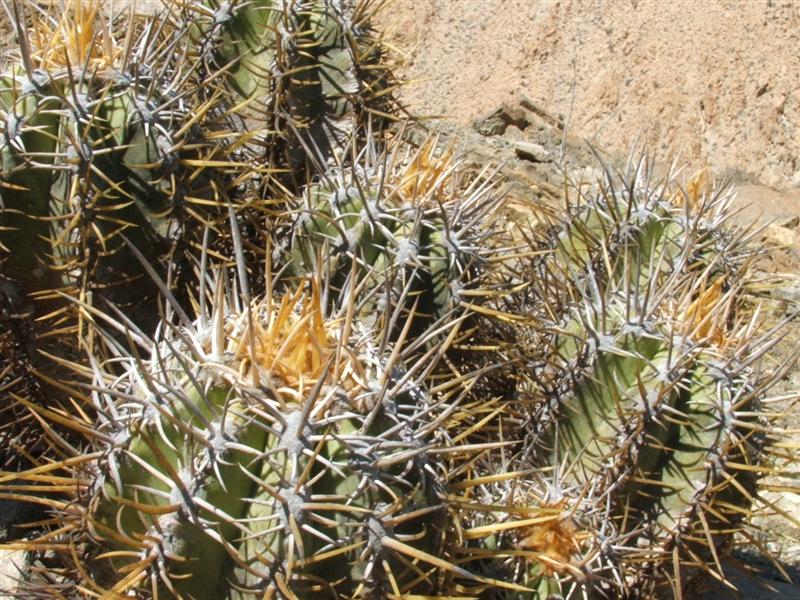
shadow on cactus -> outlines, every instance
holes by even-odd
[[[62,408],[61,402],[69,393],[69,370],[49,359],[48,354],[57,353],[65,358],[76,359],[75,349],[66,347],[58,335],[53,336],[45,324],[36,322],[0,293],[0,399],[0,470],[3,474],[22,471],[42,466],[49,460],[66,458],[74,451],[73,442],[80,446],[81,435],[72,435],[68,428],[62,428],[60,441],[49,434],[55,423],[42,424],[34,406],[48,406],[55,411]],[[26,534],[25,529],[15,529],[15,525],[32,521],[43,516],[42,505],[28,503],[24,498],[14,498],[12,490],[12,497],[4,499],[0,513],[0,536],[5,540]],[[25,497],[24,486],[19,492]]]

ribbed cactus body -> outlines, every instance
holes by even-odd
[[[302,212],[298,217],[289,260],[292,271],[299,274],[313,273],[319,263],[328,275],[343,285],[342,276],[347,274],[351,268],[354,254],[357,260],[367,267],[374,264],[386,245],[386,234],[392,231],[395,223],[390,223],[385,209],[376,204],[369,190],[365,193],[354,186],[343,184],[339,186],[313,185],[307,191],[309,209]]]
[[[204,3],[212,13],[210,17],[199,21],[201,44],[210,43],[216,66],[227,69],[232,87],[240,98],[256,100],[268,96],[272,90],[272,75],[278,47],[278,23],[282,13],[282,2],[274,0],[235,1],[225,2],[208,1]]]
[[[459,198],[455,194],[443,201],[436,197],[446,180],[436,176],[417,189],[410,185],[406,172],[411,167],[405,166],[390,174],[367,170],[330,170],[324,181],[311,183],[305,190],[303,204],[286,213],[293,223],[285,230],[289,239],[279,260],[287,275],[306,276],[320,271],[330,285],[332,302],[342,306],[348,302],[352,287],[356,289],[356,314],[365,318],[398,313],[394,320],[401,325],[412,312],[418,320],[417,333],[428,323],[440,321],[459,306],[461,290],[472,286],[479,287],[470,277],[471,269],[485,258],[482,242],[488,237],[495,207],[485,189],[471,197]],[[430,153],[432,149],[425,145],[418,153]]]
[[[312,598],[321,593],[338,598],[357,598],[389,589],[389,576],[405,589],[415,578],[384,540],[404,533],[415,540],[411,542],[414,548],[424,547],[434,531],[426,529],[424,523],[436,509],[422,489],[424,479],[405,472],[406,460],[399,460],[396,466],[379,464],[391,458],[387,452],[372,450],[369,446],[387,444],[397,452],[403,447],[398,440],[382,439],[383,431],[371,436],[363,434],[363,416],[337,419],[324,434],[312,425],[305,433],[296,429],[303,416],[298,412],[286,414],[286,429],[262,466],[260,491],[250,504],[244,521],[251,530],[250,538],[243,541],[239,549],[249,568],[234,566],[229,598],[257,598],[267,590],[276,593],[290,589],[297,597]]]
[[[116,82],[112,79],[74,79],[80,75],[63,73],[36,84],[19,77],[3,79],[4,92],[0,105],[5,127],[2,132],[3,184],[2,233],[3,273],[28,293],[60,288],[90,303],[92,294],[100,290],[110,300],[124,304],[130,301],[131,282],[137,287],[137,300],[156,290],[145,269],[126,246],[123,235],[154,265],[166,253],[179,226],[172,212],[183,192],[175,181],[178,158],[171,133],[182,123],[178,112],[160,108],[167,98],[154,96],[144,82]]]
[[[330,147],[342,147],[357,124],[355,103],[364,92],[363,85],[356,70],[358,66],[356,61],[360,60],[357,36],[343,2],[327,0],[315,0],[310,2],[298,2],[293,5],[294,13],[291,18],[294,36],[291,42],[295,50],[287,59],[287,67],[293,74],[289,76],[288,99],[289,112],[297,125],[305,130],[300,136],[317,146],[326,155]]]
[[[364,134],[361,130],[370,119],[375,127],[394,111],[388,90],[393,86],[389,69],[383,62],[383,44],[371,31],[368,22],[371,12],[368,3],[333,0],[270,0],[222,2],[207,0],[202,8],[180,6],[187,29],[193,31],[194,52],[207,64],[208,71],[215,74],[225,72],[229,86],[223,98],[241,118],[241,124],[254,132],[263,156],[253,156],[253,160],[268,160],[272,166],[282,170],[281,180],[297,189],[306,181],[306,172],[317,173],[324,171],[325,162],[334,157],[346,159],[345,153],[353,139]]]
[[[0,78],[0,114],[3,124],[0,149],[0,198],[2,202],[2,227],[0,231],[0,248],[3,272],[10,278],[17,281],[37,276],[44,276],[43,270],[37,259],[50,249],[48,244],[50,207],[49,194],[51,179],[46,173],[31,168],[32,161],[47,167],[53,163],[59,120],[58,114],[54,112],[59,105],[55,100],[31,94],[22,97],[19,89],[23,76],[17,73]]]
[[[652,593],[666,584],[662,570],[670,571],[675,556],[687,561],[686,574],[696,560],[712,560],[741,520],[753,482],[751,473],[728,467],[728,463],[752,464],[759,451],[759,443],[748,424],[735,424],[743,415],[759,411],[748,380],[740,377],[734,364],[723,364],[712,350],[694,347],[659,333],[605,333],[603,347],[592,348],[587,367],[569,376],[577,381],[570,391],[563,393],[546,429],[544,446],[552,448],[551,464],[558,469],[558,485],[569,496],[587,494],[587,511],[594,497],[608,503],[594,514],[576,514],[582,525],[610,539],[627,540],[631,549],[617,552],[616,566],[631,587],[648,586]],[[634,565],[647,564],[644,570]]]
[[[630,181],[616,187],[616,195],[602,194],[576,211],[576,216],[553,233],[556,251],[546,258],[544,295],[548,314],[560,320],[552,325],[552,354],[540,372],[546,393],[533,412],[534,434],[528,439],[532,453],[548,453],[554,473],[547,489],[572,507],[575,525],[598,543],[620,543],[620,548],[597,557],[596,572],[607,569],[617,584],[586,585],[599,596],[665,594],[677,568],[687,575],[716,557],[746,514],[753,485],[751,466],[763,443],[751,416],[760,412],[757,376],[741,364],[732,324],[737,315],[733,299],[745,268],[745,248],[720,234],[718,204],[724,199],[708,198],[688,207]],[[565,296],[555,292],[563,283]]]
[[[690,508],[693,496],[705,485],[706,463],[717,452],[728,454],[726,439],[734,440],[743,434],[730,421],[731,395],[748,394],[747,386],[737,389],[733,378],[725,387],[722,382],[730,365],[721,364],[712,351],[692,346],[679,338],[670,338],[662,332],[637,330],[635,323],[624,323],[604,333],[601,346],[589,349],[588,366],[569,376],[577,379],[574,389],[559,400],[559,418],[552,430],[553,458],[574,466],[565,481],[579,481],[584,484],[605,476],[613,478],[628,477],[631,482],[624,493],[617,496],[620,506],[625,507],[628,528],[635,529],[642,516],[655,517],[661,525],[679,520],[678,515]],[[675,512],[682,501],[686,505]]]
[[[578,277],[588,273],[602,281],[621,286],[625,283],[636,293],[643,292],[650,286],[661,286],[665,278],[674,274],[677,267],[689,270],[703,269],[710,266],[720,273],[726,267],[714,246],[717,227],[711,224],[715,215],[705,215],[702,219],[692,218],[679,203],[658,193],[647,195],[634,190],[619,190],[612,193],[602,194],[588,202],[572,209],[569,225],[558,234],[556,242],[557,268]]]
[[[223,386],[204,390],[191,390],[183,397],[159,408],[163,413],[130,425],[128,430],[119,433],[130,436],[123,447],[113,449],[112,467],[92,516],[95,533],[109,541],[110,547],[128,551],[137,547],[144,535],[159,535],[160,548],[151,547],[141,558],[153,560],[152,553],[164,553],[169,575],[160,585],[167,591],[170,587],[185,597],[214,598],[220,586],[227,555],[222,540],[230,544],[237,534],[236,521],[244,517],[246,501],[253,486],[247,466],[264,445],[265,432],[237,416],[242,410],[241,404],[229,398],[230,388]],[[115,565],[115,570],[132,560],[126,559]],[[158,404],[149,406],[153,412],[159,411]]]

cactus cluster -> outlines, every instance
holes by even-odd
[[[296,598],[601,598],[678,596],[698,572],[723,577],[720,558],[737,534],[745,535],[771,444],[766,394],[781,373],[763,374],[758,362],[780,333],[764,330],[745,297],[755,243],[727,222],[727,194],[692,181],[685,191],[640,162],[573,192],[578,196],[544,228],[514,223],[497,172],[465,168],[451,145],[382,128],[397,110],[379,36],[369,29],[370,1],[271,0],[174,2],[156,18],[107,18],[98,4],[75,2],[59,19],[19,2],[20,65],[1,77],[0,350],[0,437],[16,450],[1,463],[0,499],[42,508],[26,534],[12,544],[33,557],[11,597],[202,599]]]
[[[199,167],[219,149],[194,127],[195,114],[204,110],[186,90],[175,90],[176,83],[190,75],[175,62],[158,64],[169,36],[128,24],[127,40],[104,23],[100,3],[75,3],[73,11],[60,16],[36,16],[31,32],[25,32],[23,4],[15,4],[20,31],[22,64],[0,78],[0,113],[3,122],[2,173],[3,229],[1,236],[3,271],[8,283],[25,296],[53,300],[63,293],[91,306],[95,294],[117,304],[128,304],[135,288],[138,307],[147,306],[147,297],[155,298],[156,290],[143,265],[127,247],[132,244],[156,270],[170,261],[180,262],[174,250],[198,230],[201,222],[213,220],[204,214],[212,196],[211,187]],[[62,303],[57,308],[66,313],[73,308]],[[184,226],[193,218],[199,222],[193,226]]]
[[[64,508],[61,519],[79,535],[89,535],[102,555],[82,558],[97,583],[118,594],[147,588],[156,597],[206,598],[299,597],[385,597],[392,584],[407,588],[418,575],[403,559],[436,541],[428,520],[442,509],[436,499],[435,476],[422,429],[427,422],[425,393],[391,375],[391,356],[343,340],[339,321],[325,316],[317,286],[274,298],[269,295],[248,307],[237,301],[228,306],[221,285],[212,300],[214,313],[198,319],[188,331],[169,333],[153,347],[143,370],[131,362],[122,378],[99,390],[98,401],[108,406],[94,435],[105,450],[85,509]]]

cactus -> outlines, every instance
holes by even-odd
[[[227,72],[230,90],[226,101],[239,117],[238,126],[251,129],[256,160],[267,160],[271,167],[280,170],[282,183],[295,191],[307,182],[307,173],[322,173],[327,160],[343,160],[353,139],[369,135],[367,125],[377,131],[383,121],[391,120],[398,109],[391,93],[395,86],[390,67],[384,62],[383,42],[371,31],[370,22],[375,10],[369,1],[345,2],[338,0],[270,0],[222,2],[208,0],[202,4],[190,7],[177,3],[185,29],[194,30],[195,51],[204,62],[209,73]]]
[[[288,247],[280,258],[287,273],[296,277],[322,272],[329,283],[332,302],[340,305],[349,302],[350,288],[359,289],[356,315],[368,320],[398,311],[399,324],[413,311],[417,318],[416,334],[432,323],[454,317],[465,300],[479,301],[487,269],[485,264],[493,249],[488,240],[499,204],[491,186],[481,187],[477,182],[461,191],[453,176],[461,171],[451,148],[438,148],[436,139],[432,138],[423,143],[410,157],[401,158],[398,145],[385,156],[373,158],[374,162],[354,168],[330,169],[322,181],[311,183],[305,190],[303,206],[290,209],[291,231],[287,231]]]
[[[539,417],[546,434],[531,442],[551,447],[553,465],[561,468],[560,483],[596,498],[609,498],[611,507],[594,523],[604,534],[636,549],[620,553],[625,589],[645,589],[649,585],[661,585],[657,578],[649,581],[643,573],[650,569],[668,580],[677,555],[686,572],[700,560],[712,560],[739,521],[753,491],[753,476],[746,470],[760,453],[762,442],[746,415],[758,411],[756,382],[731,358],[725,359],[717,350],[684,338],[685,333],[668,334],[669,324],[631,311],[629,321],[621,317],[630,306],[608,299],[602,322],[582,322],[581,332],[596,331],[600,344],[583,332],[578,353],[588,365],[570,375],[578,380],[570,392],[561,394],[555,414]],[[631,582],[624,580],[633,564],[638,572]],[[576,342],[572,333],[565,342],[568,347]],[[729,469],[727,464],[740,464],[744,470]],[[555,419],[549,426],[543,424],[547,418]]]
[[[293,38],[287,46],[296,50],[286,57],[286,70],[290,71],[287,102],[293,125],[301,130],[301,139],[323,159],[337,148],[346,149],[347,143],[367,114],[377,115],[382,108],[383,116],[388,112],[386,89],[386,68],[381,65],[380,46],[378,41],[370,37],[366,21],[368,17],[366,3],[355,7],[349,15],[344,9],[346,3],[327,0],[314,0],[306,2],[298,2],[290,21]]]
[[[54,25],[46,17],[36,17],[32,33],[25,33],[22,18],[19,24],[24,69],[16,69],[0,78],[0,95],[2,178],[2,272],[24,294],[61,290],[90,305],[96,292],[118,304],[130,303],[133,284],[138,307],[146,306],[145,298],[156,297],[145,268],[127,249],[124,236],[154,265],[171,251],[172,240],[192,214],[203,213],[205,190],[201,172],[180,166],[198,160],[202,140],[193,139],[191,108],[153,69],[155,57],[126,55],[108,36],[114,35],[109,25],[102,23],[98,3],[78,3]],[[135,44],[155,44],[148,31]],[[180,150],[194,143],[193,150]]]
[[[533,580],[545,581],[541,570],[574,575],[564,590],[581,586],[596,596],[657,596],[679,592],[693,572],[720,569],[718,557],[735,532],[741,529],[755,494],[755,472],[766,451],[761,403],[772,382],[750,367],[776,340],[757,339],[746,334],[756,329],[740,302],[748,275],[748,247],[737,234],[724,235],[720,226],[727,197],[720,193],[675,204],[664,189],[636,176],[624,181],[608,180],[597,197],[588,199],[573,219],[555,229],[556,250],[544,260],[542,293],[550,323],[544,336],[551,355],[538,362],[530,434],[526,441],[525,460],[554,470],[541,484],[540,507],[547,496],[570,514],[565,522],[584,536],[556,565],[534,560]],[[554,281],[560,281],[567,288],[561,295]]]
[[[91,585],[98,593],[175,598],[315,597],[354,598],[399,595],[543,598],[584,594],[590,597],[655,597],[678,592],[694,572],[719,569],[719,557],[734,532],[747,530],[746,516],[756,495],[755,474],[768,447],[760,405],[769,384],[752,366],[773,339],[756,339],[740,300],[749,262],[738,237],[718,234],[711,220],[723,197],[700,201],[689,213],[673,205],[661,246],[650,244],[646,269],[636,244],[587,244],[579,260],[560,250],[577,227],[573,218],[548,233],[556,252],[509,252],[502,275],[481,273],[489,263],[477,260],[468,272],[480,286],[461,288],[482,298],[474,313],[443,313],[435,321],[419,321],[401,306],[374,319],[358,310],[388,281],[371,282],[375,269],[364,262],[368,239],[380,239],[353,215],[370,193],[365,169],[349,195],[299,238],[321,249],[346,226],[364,248],[337,263],[336,256],[302,267],[312,272],[290,279],[277,272],[260,301],[250,303],[245,278],[236,287],[204,273],[194,303],[199,317],[193,322],[178,313],[179,325],[164,321],[154,342],[95,310],[95,327],[116,358],[92,362],[90,399],[97,423],[78,422],[94,452],[49,466],[60,489],[70,489],[66,501],[47,500],[56,510],[64,547],[84,550],[60,554],[59,583],[33,581],[21,593],[45,595]],[[422,169],[418,154],[397,171],[419,174],[416,185],[405,187],[384,176],[385,193],[374,200],[376,216],[384,198],[403,209],[402,195],[425,216],[425,200],[438,196],[451,222],[490,201],[485,193],[466,194],[466,207],[444,187],[419,183],[456,177],[455,170]],[[34,472],[19,474],[27,489],[45,490],[54,483]],[[129,331],[131,349],[126,351],[100,324]],[[385,217],[384,240],[401,229]],[[321,260],[317,255],[287,252],[292,260]],[[377,265],[387,245],[382,240],[370,260]],[[499,281],[538,274],[524,285]],[[237,272],[248,272],[238,243]],[[637,227],[617,221],[630,240]],[[312,183],[307,194],[321,193],[322,183]]]
[[[122,32],[104,18],[97,2],[75,2],[59,19],[36,16],[31,33],[24,30],[25,15],[19,14],[21,65],[0,79],[2,229],[0,239],[4,274],[27,292],[59,289],[90,305],[95,294],[117,304],[129,304],[132,290],[143,317],[154,312],[141,297],[157,296],[142,260],[166,278],[166,268],[179,272],[188,268],[185,255],[200,247],[206,229],[217,230],[211,249],[219,256],[230,250],[226,234],[218,229],[218,206],[231,201],[230,190],[237,191],[236,200],[254,192],[257,179],[285,194],[269,175],[276,170],[297,181],[304,181],[304,160],[319,160],[322,147],[332,148],[334,123],[353,122],[348,134],[335,140],[342,150],[362,121],[355,117],[356,105],[370,105],[366,99],[356,102],[356,88],[387,70],[378,66],[380,44],[368,35],[366,7],[348,8],[326,2],[280,6],[250,1],[191,6],[166,3],[179,28],[154,28],[156,21],[130,19]],[[296,145],[288,174],[286,156],[265,165],[263,158],[245,151],[259,134],[232,137],[227,128],[248,126],[258,117],[266,129],[285,137],[264,139],[266,155],[279,156],[288,143]],[[371,68],[339,65],[342,59],[371,61]],[[194,65],[181,57],[193,53],[204,59]],[[178,274],[170,273],[170,285],[179,289]],[[337,85],[339,68],[350,80]],[[303,133],[325,129],[326,142],[316,133]],[[252,247],[263,243],[258,231]],[[128,251],[131,243],[144,258]],[[253,117],[252,105],[263,105]],[[261,214],[242,218],[258,221]],[[276,40],[278,29],[287,39]]]
[[[475,401],[458,406],[450,418],[447,435],[471,445],[488,444],[479,456],[458,457],[449,464],[447,483],[454,526],[446,551],[458,556],[460,566],[483,579],[520,585],[514,595],[474,580],[454,578],[455,589],[476,596],[530,599],[558,598],[679,597],[696,575],[708,572],[724,578],[721,560],[737,533],[751,537],[750,515],[771,504],[760,500],[757,483],[759,469],[770,470],[771,439],[765,434],[774,415],[765,409],[768,390],[786,371],[765,375],[755,365],[778,339],[770,332],[759,334],[757,320],[743,300],[750,276],[752,246],[744,233],[722,229],[728,197],[719,191],[688,199],[646,179],[644,170],[638,177],[603,182],[596,198],[580,192],[580,202],[543,236],[551,251],[523,259],[520,274],[529,278],[519,292],[499,298],[494,308],[529,317],[512,323],[480,320],[472,343],[495,349],[509,361],[495,374],[474,384]],[[650,202],[662,211],[656,228],[648,221],[650,244],[640,246],[638,202]],[[486,384],[495,378],[515,382],[512,393]],[[614,210],[615,217],[589,235],[585,223],[605,221]]]
[[[661,286],[670,277],[682,273],[682,269],[699,270],[709,268],[715,276],[723,275],[742,262],[741,252],[749,247],[723,235],[729,220],[729,199],[722,188],[709,189],[710,196],[703,198],[699,187],[703,172],[690,179],[686,188],[693,190],[691,197],[683,190],[670,190],[668,181],[654,181],[646,164],[629,165],[629,169],[642,171],[643,182],[600,181],[597,197],[583,198],[571,207],[570,224],[559,233],[553,245],[558,256],[557,267],[566,273],[574,272],[577,276],[589,269],[614,282],[626,277],[631,288],[644,290],[648,285]]]
[[[280,4],[270,0],[257,0],[248,2],[225,2],[207,1],[193,8],[197,13],[188,17],[193,20],[199,46],[199,54],[212,64],[211,72],[226,68],[233,92],[239,100],[256,100],[263,101],[269,96],[272,86],[272,71],[278,50],[278,22],[282,14]]]
[[[1,126],[0,414],[16,421],[0,425],[0,439],[34,443],[24,464],[5,458],[0,500],[35,503],[50,511],[20,548],[51,553],[14,593],[19,597],[264,598],[512,598],[677,596],[698,571],[721,575],[720,557],[735,533],[745,533],[770,445],[766,392],[782,373],[763,376],[756,363],[775,341],[744,304],[751,254],[748,234],[729,231],[724,193],[702,193],[697,181],[676,192],[669,178],[654,184],[646,164],[632,164],[632,177],[601,180],[546,231],[510,231],[496,180],[488,170],[465,180],[453,147],[442,148],[435,137],[409,150],[404,131],[389,144],[373,130],[392,89],[378,40],[367,30],[370,3],[265,0],[189,3],[173,1],[161,24],[133,20],[125,47],[115,27],[103,25],[97,3],[78,4],[60,20],[41,20],[22,40],[22,64],[0,77]],[[64,345],[78,313],[83,344]]]
[[[2,424],[4,466],[10,469],[37,468],[79,452],[81,433],[70,430],[72,420],[90,421],[91,407],[76,408],[70,367],[85,361],[83,348],[94,354],[93,309],[124,310],[137,330],[151,332],[158,322],[158,286],[150,273],[159,274],[178,295],[184,287],[183,280],[204,237],[210,252],[220,245],[221,231],[216,230],[218,206],[225,198],[227,174],[208,175],[208,165],[231,165],[220,146],[195,124],[209,108],[196,102],[191,75],[175,60],[163,61],[164,47],[182,36],[133,17],[109,23],[98,2],[71,2],[58,18],[27,2],[15,3],[20,62],[0,76],[0,334],[3,340],[0,385],[0,410],[8,420]],[[31,441],[25,452],[13,445],[22,439]],[[40,407],[50,412],[46,418],[36,412]],[[34,503],[46,504],[38,495]]]
[[[433,555],[447,526],[434,525],[443,509],[435,474],[444,468],[426,429],[433,403],[416,377],[402,383],[397,350],[383,355],[337,338],[342,325],[325,317],[317,287],[308,295],[300,289],[279,299],[269,295],[250,306],[226,293],[219,278],[210,313],[179,329],[165,326],[163,337],[156,342],[136,341],[149,349],[149,360],[139,358],[140,350],[109,362],[110,371],[97,364],[93,397],[99,421],[88,433],[95,450],[79,462],[71,501],[55,503],[71,543],[87,547],[86,556],[66,554],[64,572],[75,574],[75,584],[119,595],[150,592],[157,598],[253,598],[271,594],[309,599],[322,592],[337,598],[382,597],[396,588],[408,592],[429,587],[419,571],[439,567]],[[54,588],[30,586],[25,593],[53,593]],[[418,559],[433,565],[411,567]],[[105,341],[119,347],[111,335]]]
[[[447,587],[454,577],[485,586],[521,587],[469,573],[458,566],[447,520],[459,515],[446,510],[446,490],[437,478],[448,471],[451,454],[467,459],[477,450],[444,445],[450,409],[470,395],[483,370],[466,363],[457,378],[444,360],[453,342],[471,335],[463,314],[452,320],[440,318],[428,328],[402,310],[368,320],[348,311],[349,301],[360,307],[374,291],[368,284],[330,304],[320,297],[331,279],[317,281],[319,274],[299,279],[299,289],[284,281],[269,286],[262,301],[249,303],[246,279],[240,279],[240,298],[219,274],[216,287],[206,272],[193,303],[200,316],[192,323],[178,311],[179,327],[162,321],[159,339],[151,343],[130,323],[116,326],[116,320],[95,309],[93,325],[113,360],[92,357],[92,370],[77,369],[78,378],[92,377],[92,395],[82,400],[98,415],[96,424],[79,428],[88,438],[89,452],[74,463],[52,465],[63,491],[65,478],[74,481],[65,501],[49,500],[64,526],[65,545],[86,548],[86,555],[62,555],[62,591],[86,585],[109,593],[202,598],[251,598],[271,594],[304,598],[323,592],[336,598],[383,597],[391,593],[426,593]],[[24,593],[53,594],[52,584],[37,582],[23,587]],[[34,478],[27,487],[47,492],[50,482],[22,472],[18,479]],[[468,197],[475,206],[489,202],[485,192]],[[238,272],[247,274],[240,244],[237,250]],[[125,351],[117,338],[125,330],[132,349]],[[396,332],[384,325],[390,318],[398,323]]]

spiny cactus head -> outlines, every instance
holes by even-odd
[[[341,337],[350,329],[327,315],[317,285],[249,303],[218,280],[207,287],[207,298],[194,300],[200,316],[177,327],[164,321],[158,340],[131,335],[132,351],[126,355],[115,337],[101,335],[118,357],[93,368],[92,403],[99,416],[96,427],[83,427],[96,451],[79,460],[71,499],[53,503],[72,543],[85,547],[85,554],[64,554],[64,574],[71,573],[74,586],[90,585],[102,593],[151,593],[160,598],[249,598],[271,593],[311,597],[321,585],[341,598],[384,593],[395,585],[408,592],[427,587],[409,563],[422,557],[433,574],[439,567],[434,554],[442,533],[430,524],[442,508],[434,477],[440,458],[427,454],[424,407],[429,401],[417,378],[404,379],[400,351],[378,350],[370,340],[355,342]],[[100,324],[116,327],[115,320],[94,311]]]
[[[297,413],[324,374],[332,353],[330,327],[322,319],[318,295],[297,292],[279,300],[271,298],[249,307],[227,306],[224,294],[215,294],[212,314],[200,320],[190,338],[167,338],[155,348],[147,371],[139,371],[131,363],[126,385],[107,391],[111,403],[118,392],[136,398],[117,425],[109,422],[107,436],[117,441],[108,459],[111,466],[103,475],[100,498],[88,515],[95,536],[119,551],[137,550],[139,570],[157,578],[163,594],[213,598],[222,593],[227,561],[242,560],[235,546],[248,527],[240,525],[256,492],[263,451],[289,443],[285,436],[303,433],[279,433],[290,425],[279,416]],[[168,576],[156,574],[164,555],[184,557],[182,561],[170,564]],[[110,577],[131,560],[114,558],[112,552]],[[293,458],[302,445],[299,437],[291,448]],[[336,383],[347,390],[347,374]],[[151,540],[143,545],[132,541],[144,537]],[[341,368],[346,371],[347,355],[341,357]],[[202,559],[205,567],[198,571],[196,563]],[[265,397],[258,389],[273,390]]]
[[[64,9],[58,13],[54,11],[44,15],[34,12],[28,37],[31,53],[30,57],[33,68],[48,73],[53,73],[63,69],[84,69],[88,72],[95,72],[117,67],[123,53],[123,48],[112,39],[112,35],[107,22],[103,23],[107,18],[103,11],[103,4],[98,0],[70,0]]]
[[[296,276],[322,271],[329,283],[331,301],[340,306],[353,301],[357,317],[374,321],[383,315],[400,326],[414,313],[420,321],[415,330],[417,334],[431,322],[439,322],[459,309],[462,290],[471,289],[470,299],[481,297],[480,282],[484,258],[484,242],[492,235],[491,227],[498,205],[492,187],[462,182],[461,166],[454,160],[452,147],[443,149],[431,138],[409,152],[399,142],[384,156],[376,156],[358,168],[331,169],[321,182],[313,182],[306,188],[303,204],[286,214],[292,220],[288,253],[278,259],[287,262],[286,271]]]

